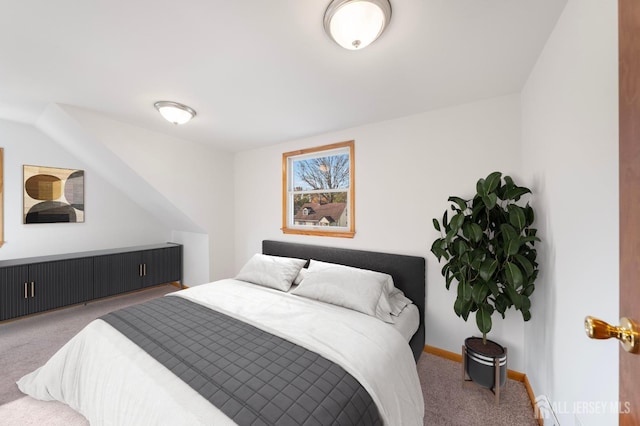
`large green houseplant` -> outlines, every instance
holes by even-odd
[[[483,344],[487,342],[486,337],[492,327],[492,315],[496,310],[504,318],[506,310],[513,306],[522,313],[524,321],[531,319],[530,298],[538,272],[534,243],[541,240],[536,236],[537,230],[532,227],[534,220],[534,210],[528,203],[524,206],[517,204],[524,195],[531,192],[528,188],[517,186],[509,176],[503,176],[499,171],[477,181],[475,195],[469,199],[453,196],[448,199],[451,203],[451,218],[447,209],[440,221],[433,219],[434,228],[442,233],[433,243],[431,249],[438,261],[445,260],[442,272],[448,290],[453,281],[457,281],[457,296],[454,306],[455,313],[466,321],[471,313],[475,312],[476,324],[483,337]]]

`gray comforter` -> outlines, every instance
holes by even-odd
[[[382,425],[376,405],[361,384],[338,365],[307,349],[241,321],[182,298],[165,297],[105,315],[102,319],[125,335],[222,411],[239,425]]]

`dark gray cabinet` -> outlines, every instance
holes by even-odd
[[[182,246],[178,244],[169,243],[157,245],[144,246],[24,259],[0,261],[0,321],[126,292],[164,283],[182,281]]]
[[[27,292],[29,296],[29,313],[34,313],[69,305],[84,302],[92,298],[93,290],[93,262],[91,258],[79,258],[49,262],[36,263],[28,265],[29,273]]]
[[[102,297],[143,288],[167,282],[182,281],[182,246],[174,245],[175,246],[158,248],[95,257],[95,297]]]
[[[177,281],[181,281],[182,271],[182,255],[177,256],[174,248],[160,248],[142,252],[142,287],[146,287],[155,285],[159,283]]]
[[[3,320],[29,314],[30,283],[28,281],[28,266],[11,266],[11,267],[0,268],[0,320]]]

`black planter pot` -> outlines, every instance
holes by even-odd
[[[463,351],[465,374],[474,382],[483,386],[493,390],[499,398],[499,389],[505,385],[507,376],[507,349],[496,343],[487,339],[486,347],[482,342],[482,338],[474,337],[470,337],[465,340]]]

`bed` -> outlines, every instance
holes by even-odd
[[[114,313],[92,322],[72,339],[42,367],[18,380],[19,389],[37,399],[62,401],[81,413],[93,424],[136,425],[146,424],[197,425],[324,424],[421,425],[424,412],[422,395],[415,366],[424,346],[425,260],[418,257],[264,240],[261,254],[253,257],[271,262],[304,265],[296,275],[296,281],[307,271],[306,278],[285,291],[244,280],[249,261],[235,279],[222,280],[173,293],[165,297]],[[357,310],[301,296],[306,285],[342,270],[334,264],[392,276],[394,287],[413,302],[389,323]],[[412,310],[416,324],[400,331],[398,318]],[[213,365],[201,354],[216,351],[219,364]],[[377,316],[382,296],[375,307]]]

